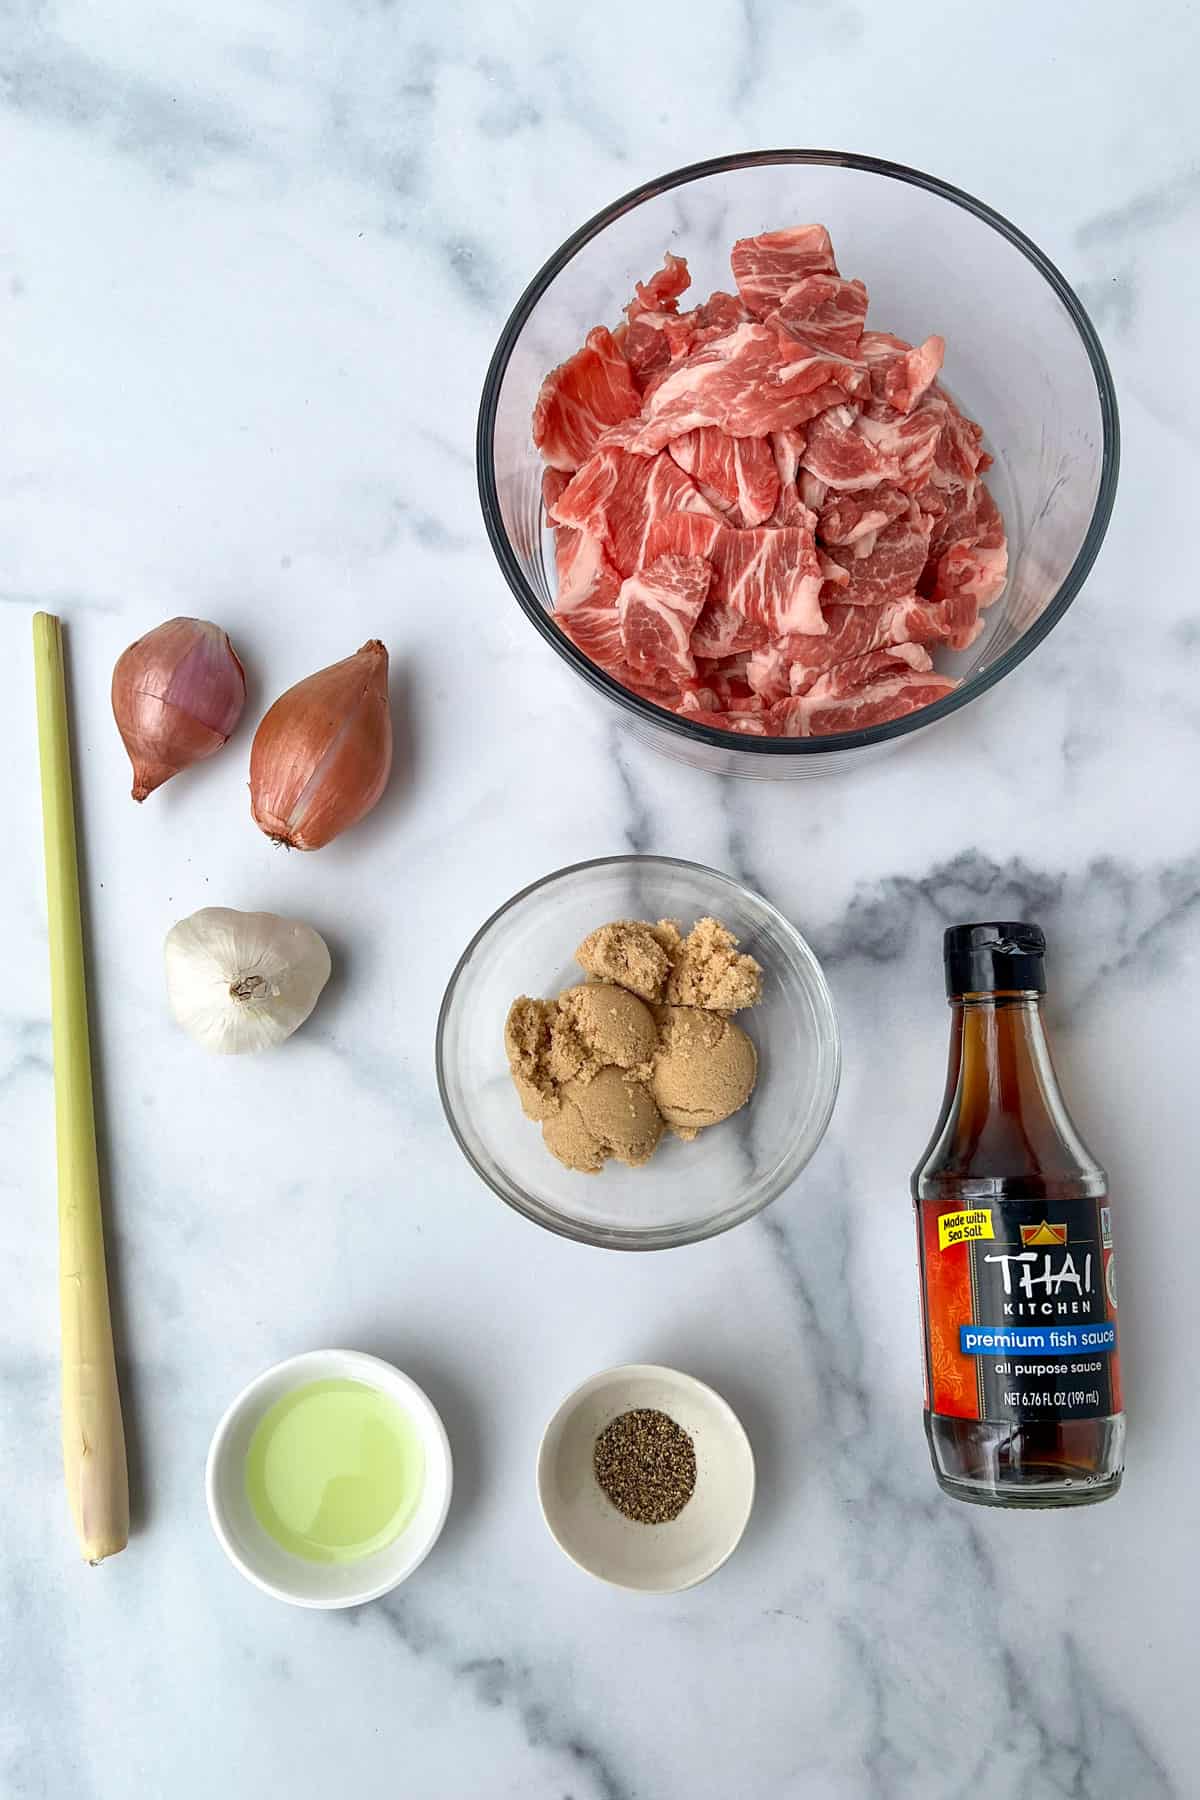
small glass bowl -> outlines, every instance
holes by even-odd
[[[787,149],[731,155],[676,170],[627,193],[581,226],[534,276],[501,333],[484,385],[477,430],[477,471],[485,526],[506,581],[531,624],[586,684],[614,707],[634,736],[671,757],[717,774],[789,778],[845,770],[964,708],[1014,670],[1064,615],[1096,559],[1114,503],[1119,461],[1118,407],[1105,355],[1083,306],[1059,270],[1029,238],[987,204],[928,174],[870,157],[821,150]],[[967,653],[935,655],[940,670],[961,679],[960,687],[916,713],[862,730],[809,739],[745,737],[709,728],[640,699],[586,657],[554,624],[555,560],[542,502],[542,462],[530,435],[534,404],[545,373],[579,349],[590,326],[616,324],[637,280],[649,277],[668,250],[686,255],[694,282],[682,305],[731,284],[728,255],[735,238],[809,220],[827,225],[843,272],[864,279],[871,296],[870,324],[919,342],[935,331],[946,338],[945,384],[983,431],[995,464],[987,479],[1009,533],[1009,580],[1003,596],[986,615],[986,630]]]
[[[468,946],[451,978],[438,1021],[436,1059],[439,1089],[450,1129],[477,1173],[508,1204],[543,1227],[584,1243],[615,1249],[662,1249],[699,1241],[735,1226],[762,1210],[794,1181],[816,1150],[831,1117],[840,1078],[840,1040],[831,996],[816,958],[799,932],[770,904],[729,877],[699,865],[658,856],[622,856],[581,863],[549,875],[516,895],[486,922]],[[764,968],[764,999],[738,1019],[758,1048],[759,1073],[753,1097],[741,1111],[688,1144],[666,1135],[649,1166],[634,1170],[612,1161],[596,1176],[566,1170],[545,1149],[539,1127],[524,1116],[509,1073],[503,1040],[507,1009],[520,994],[546,998],[585,978],[573,951],[593,929],[615,919],[676,919],[686,929],[706,915],[720,919]]]

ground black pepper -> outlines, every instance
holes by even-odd
[[[674,1520],[692,1497],[696,1480],[696,1456],[691,1436],[660,1410],[642,1408],[626,1412],[611,1421],[595,1442],[593,1462],[597,1481],[608,1499],[623,1515],[637,1522],[659,1524]]]

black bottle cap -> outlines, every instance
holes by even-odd
[[[945,930],[944,955],[947,992],[949,996],[1000,991],[1046,991],[1044,968],[1045,935],[1035,923],[1003,922],[963,924]]]

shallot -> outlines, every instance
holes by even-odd
[[[182,617],[167,621],[131,644],[115,663],[112,684],[112,705],[115,719],[134,770],[133,798],[140,802],[179,771],[219,750],[227,741],[241,715],[245,698],[244,670],[224,630],[207,621]]]
[[[301,850],[317,850],[363,817],[378,801],[386,785],[392,760],[392,729],[388,698],[388,653],[383,643],[373,639],[350,657],[299,682],[276,700],[259,725],[251,749],[250,778],[252,814],[257,824],[273,840]]]

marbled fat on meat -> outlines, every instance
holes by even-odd
[[[868,301],[867,291],[861,280],[847,281],[833,274],[815,273],[803,278],[787,290],[780,305],[767,314],[764,322],[783,335],[814,351],[856,360],[866,317]]]
[[[598,450],[573,477],[551,509],[551,517],[556,523],[575,527],[600,540],[622,579],[635,572],[645,559],[648,533],[655,519],[666,513],[689,510],[716,518],[715,510],[702,498],[695,484],[667,454],[639,457],[614,447]]]
[[[827,409],[810,423],[802,460],[803,469],[821,483],[841,494],[872,488],[883,482],[899,482],[901,471],[899,459],[872,442],[863,430],[858,407],[842,404]]]
[[[690,276],[686,259],[667,251],[664,256],[663,266],[646,282],[636,282],[634,297],[624,309],[627,321],[631,324],[641,315],[647,313],[678,312],[678,298],[690,284]]]
[[[766,232],[754,237],[738,240],[733,247],[730,260],[739,294],[749,311],[758,318],[782,303],[788,291],[807,275],[815,273],[838,274],[829,233],[824,226],[814,224]]]
[[[719,509],[732,515],[731,522],[742,527],[755,527],[771,517],[779,497],[780,479],[770,440],[764,437],[733,437],[709,425],[672,440],[667,448],[672,459],[694,479],[702,496]]]
[[[605,429],[638,413],[642,402],[628,363],[610,333],[602,326],[589,333],[584,347],[545,378],[533,412],[533,438],[547,464],[559,470],[574,471],[589,457]]]
[[[781,702],[767,714],[773,732],[779,735],[803,737],[822,736],[862,730],[897,719],[932,703],[954,690],[956,684],[951,678],[931,672],[923,674],[908,672],[882,678],[849,696],[834,694],[818,697],[807,694]]]
[[[926,563],[930,536],[930,523],[914,500],[908,500],[904,516],[895,519],[876,532],[865,555],[856,554],[843,564],[850,579],[837,595],[839,602],[863,606],[878,605],[913,594]],[[852,550],[861,551],[866,540],[861,538]]]
[[[820,604],[820,589],[824,579],[811,531],[792,528],[721,531],[710,554],[714,571],[713,598],[730,606],[750,624],[760,626],[769,638],[800,632],[819,634],[827,630]]]
[[[909,498],[900,488],[888,483],[880,483],[868,489],[857,492],[834,492],[820,511],[817,529],[822,542],[832,547],[851,546],[863,538],[879,532],[909,510]]]
[[[779,335],[764,324],[750,323],[738,326],[691,353],[647,395],[641,421],[610,432],[607,439],[643,454],[652,454],[673,439],[702,426],[713,425],[734,437],[759,436],[804,422],[850,394],[870,391],[865,365],[821,353],[806,353],[799,344],[786,348]]]
[[[697,671],[689,640],[705,601],[712,578],[712,567],[701,557],[665,554],[625,580],[619,590],[617,609],[625,659],[634,671],[643,675],[662,672],[680,681],[692,679]]]
[[[592,331],[583,349],[546,377],[535,412],[534,433],[547,463],[542,502],[554,530],[558,624],[583,652],[630,691],[706,726],[741,735],[819,736],[869,728],[931,704],[956,684],[932,668],[930,648],[969,648],[1008,577],[1003,520],[981,477],[990,464],[979,430],[938,382],[945,346],[937,335],[918,344],[866,327],[867,290],[839,275],[825,228],[804,226],[738,241],[731,258],[738,294],[718,292],[685,313],[678,306],[689,280],[686,262],[673,254],[636,291],[616,332]]]

